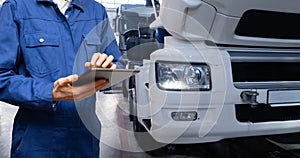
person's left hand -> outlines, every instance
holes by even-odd
[[[108,81],[104,79],[100,79],[94,82],[93,82],[79,86],[72,86],[72,83],[77,81],[78,79],[78,75],[71,75],[66,77],[60,78],[54,82],[54,86],[52,92],[52,101],[67,100],[81,101],[82,100],[94,94],[109,83]]]
[[[95,53],[92,57],[91,61],[90,62],[86,62],[85,65],[86,68],[107,68],[114,69],[116,68],[116,64],[113,64],[112,62],[114,58],[112,55],[107,56],[106,54],[102,53]]]

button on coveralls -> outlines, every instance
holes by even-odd
[[[11,154],[11,158],[94,158],[99,157],[99,140],[95,137],[100,136],[100,123],[97,118],[95,112],[95,95],[89,98],[91,101],[84,101],[88,104],[80,104],[81,112],[79,112],[74,101],[58,101],[53,107],[52,94],[53,84],[58,78],[65,77],[75,73],[80,74],[84,68],[84,62],[89,61],[93,53],[97,51],[105,53],[109,55],[113,55],[115,59],[114,63],[118,63],[117,59],[121,58],[119,50],[110,28],[105,8],[99,3],[93,0],[73,0],[63,16],[55,3],[50,0],[7,0],[3,5],[0,12],[0,100],[19,107],[19,109],[14,120]],[[83,123],[80,113],[86,114],[88,123]],[[90,31],[94,34],[89,37]],[[89,132],[93,129],[95,133]],[[90,128],[86,126],[88,124]]]

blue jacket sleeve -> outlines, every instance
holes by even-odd
[[[16,9],[17,5],[11,1],[6,1],[3,5],[0,11],[0,63],[0,100],[21,107],[33,109],[48,110],[52,109],[52,93],[53,83],[34,79],[23,75],[18,73],[18,67],[21,55],[19,40],[19,31],[17,15]]]

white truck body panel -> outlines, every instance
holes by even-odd
[[[299,1],[295,0],[284,1],[284,0],[261,1],[257,0],[250,0],[252,1],[246,0],[225,0],[227,1],[221,0],[202,0],[204,1],[215,7],[219,14],[220,13],[228,16],[237,17],[241,17],[241,16],[245,11],[253,9],[260,10],[265,10],[282,12],[299,13],[300,13],[299,7]]]
[[[285,133],[300,132],[300,119],[277,121],[268,121],[248,122],[238,120],[236,106],[247,104],[241,98],[242,91],[251,91],[259,93],[256,99],[258,103],[265,105],[270,105],[270,100],[279,103],[278,107],[285,106],[300,106],[300,101],[296,97],[300,91],[299,85],[300,81],[290,81],[260,82],[255,86],[247,82],[243,83],[234,82],[232,71],[232,57],[229,52],[232,51],[253,53],[258,52],[268,52],[271,57],[275,54],[282,53],[292,53],[300,56],[299,39],[281,39],[254,37],[244,37],[235,35],[234,31],[243,13],[248,10],[252,9],[296,13],[300,13],[299,7],[300,1],[294,0],[288,2],[280,0],[264,1],[258,0],[254,1],[242,0],[206,0],[202,1],[198,0],[191,1],[187,0],[166,0],[162,2],[160,18],[162,25],[174,36],[165,38],[165,48],[158,50],[151,54],[150,60],[145,60],[140,73],[136,76],[137,106],[137,116],[140,123],[143,124],[143,119],[151,119],[151,127],[146,129],[156,141],[166,143],[193,143],[214,142],[222,139],[249,136],[278,134]],[[172,91],[160,89],[157,85],[155,62],[156,63],[162,61],[184,63],[203,63],[208,65],[210,69],[211,83],[211,89],[208,91]],[[179,111],[196,111],[198,115],[196,120],[192,121],[176,121],[171,117],[171,113]],[[228,46],[208,45],[206,41],[211,41],[213,43],[230,45]],[[285,57],[284,62],[299,62],[298,60]],[[246,85],[244,88],[238,87],[237,84]],[[264,85],[259,88],[255,88],[259,84]],[[270,90],[278,90],[278,92],[270,92]],[[144,86],[149,82],[149,87]],[[283,90],[294,90],[288,92]],[[255,59],[250,62],[256,62]],[[281,99],[277,96],[283,96]],[[243,62],[243,57],[240,62]],[[273,58],[270,59],[272,63]]]

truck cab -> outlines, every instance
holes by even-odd
[[[158,21],[172,36],[165,38],[164,48],[157,50],[150,55],[150,59],[145,59],[140,69],[140,73],[135,76],[135,86],[130,89],[129,103],[133,110],[134,117],[133,123],[135,133],[147,132],[156,142],[177,144],[215,142],[227,138],[231,138],[300,132],[300,28],[300,24],[296,21],[300,18],[299,1],[295,0],[287,2],[280,0],[265,1],[255,0],[250,1],[246,0],[163,0],[161,4]]]

